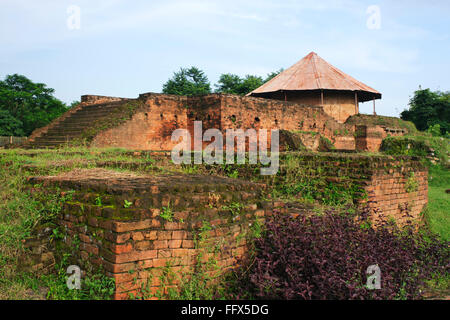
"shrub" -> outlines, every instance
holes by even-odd
[[[422,141],[418,141],[412,138],[387,137],[383,140],[381,145],[380,150],[387,154],[394,155],[422,156],[426,156],[431,152],[430,148],[427,144]]]
[[[328,212],[320,216],[294,218],[286,214],[277,214],[267,220],[264,236],[255,240],[256,253],[249,263],[249,267],[243,267],[237,272],[237,276],[242,285],[234,294],[234,298],[290,299],[420,299],[425,281],[434,275],[448,273],[449,252],[447,243],[441,242],[432,235],[425,233],[415,233],[411,227],[401,231],[393,225],[384,225],[373,229],[366,218],[355,219],[353,215]],[[371,290],[366,287],[366,270],[371,265],[378,265],[381,270],[381,289]]]

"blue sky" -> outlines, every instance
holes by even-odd
[[[85,94],[120,96],[133,98],[144,92],[160,92],[165,81],[181,67],[196,66],[205,71],[213,85],[222,73],[265,75],[280,68],[287,68],[312,51],[343,71],[381,92],[384,98],[377,101],[377,114],[396,116],[407,106],[410,96],[419,87],[445,91],[450,89],[450,38],[450,1],[355,1],[351,0],[329,1],[268,1],[264,0],[188,1],[62,0],[0,0],[0,77],[15,73],[23,74],[36,82],[42,82],[55,89],[55,96],[68,103]],[[67,10],[72,4],[80,7],[80,29],[70,29],[66,24],[72,13]],[[369,5],[377,5],[380,11],[380,29],[369,28],[366,24],[372,13],[367,12]],[[369,102],[360,105],[360,112],[370,113],[373,105]]]

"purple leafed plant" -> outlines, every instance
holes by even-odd
[[[267,220],[265,234],[260,238],[255,240],[255,255],[237,272],[240,286],[234,298],[287,299],[417,299],[421,298],[424,281],[434,274],[444,274],[449,272],[449,243],[443,243],[435,236],[428,233],[415,232],[411,226],[401,230],[394,226],[387,224],[373,229],[365,218],[355,219],[354,215],[329,212],[322,215],[294,218],[287,214],[277,213]],[[366,270],[371,265],[378,265],[381,271],[381,289],[368,289],[366,285],[367,279]]]

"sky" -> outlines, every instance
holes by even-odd
[[[413,1],[399,0],[393,1],[315,0],[311,1],[231,0],[224,1],[166,0],[162,1],[90,0],[0,0],[0,78],[17,73],[55,89],[55,96],[67,103],[80,99],[80,95],[93,94],[134,98],[144,92],[161,92],[163,84],[181,67],[196,66],[205,72],[213,87],[222,73],[233,73],[242,76],[249,74],[265,77],[270,72],[289,67],[312,51],[341,70],[382,93],[382,99],[376,102],[377,114],[396,116],[408,106],[409,99],[419,87],[445,91],[450,90],[450,18],[450,1]],[[372,102],[360,103],[360,113],[372,113]]]

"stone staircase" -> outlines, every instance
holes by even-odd
[[[82,105],[75,110],[70,110],[59,118],[56,119],[46,127],[38,131],[33,133],[28,140],[23,146],[25,148],[54,148],[67,143],[77,138],[81,138],[84,131],[94,127],[96,123],[96,121],[107,118],[115,110],[125,102],[123,101],[119,101],[107,102],[94,104]]]

